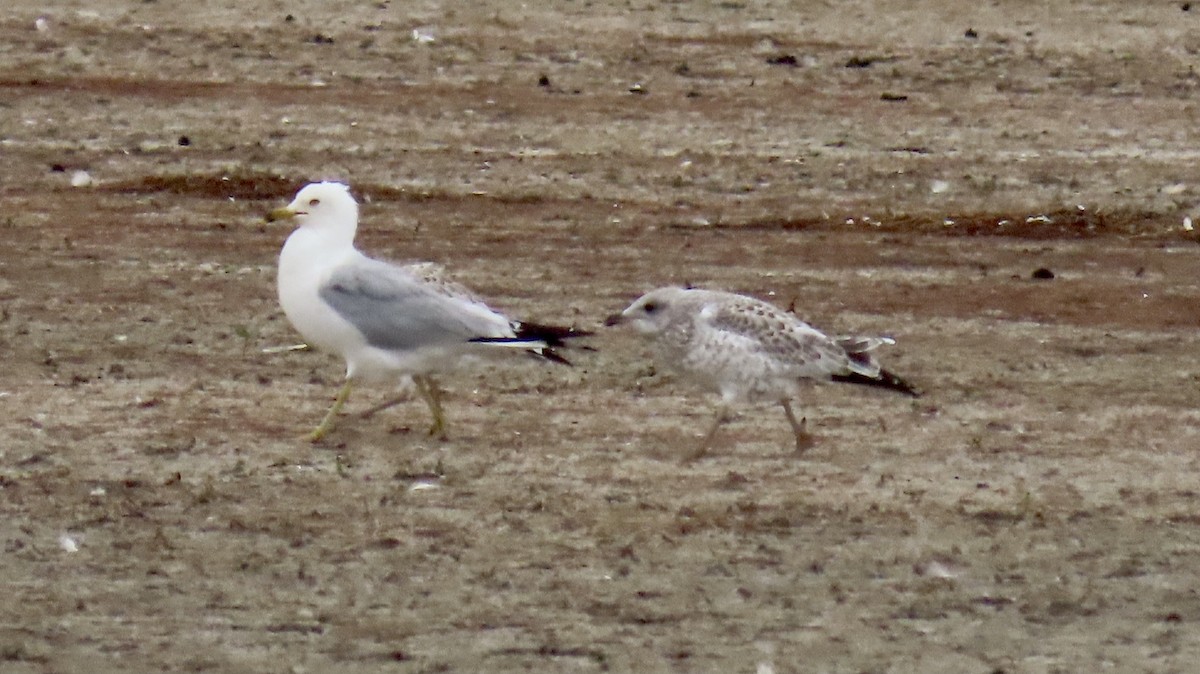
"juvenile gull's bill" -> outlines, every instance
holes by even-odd
[[[917,397],[919,393],[910,384],[879,366],[870,353],[879,346],[895,342],[887,337],[829,337],[788,312],[755,298],[726,292],[690,288],[666,287],[647,292],[622,312],[609,317],[605,325],[631,324],[636,330],[652,340],[659,362],[702,386],[720,394],[716,417],[696,456],[705,454],[720,426],[732,418],[733,403],[767,400],[780,403],[793,430],[797,453],[814,445],[814,438],[806,431],[806,419],[797,420],[789,401],[800,393],[804,380],[823,380],[875,386]]]
[[[317,442],[329,431],[355,383],[367,382],[401,383],[409,377],[434,416],[430,434],[444,439],[445,426],[440,389],[432,375],[452,368],[469,356],[503,352],[528,353],[553,362],[568,364],[553,348],[563,346],[563,340],[588,334],[574,329],[513,321],[491,309],[467,288],[444,277],[438,264],[422,263],[399,265],[369,258],[354,247],[359,207],[345,184],[324,181],[304,186],[289,205],[271,212],[269,220],[293,220],[297,226],[281,249],[277,279],[279,299],[285,315],[311,346],[340,354],[346,361],[346,380],[328,413],[308,437]],[[399,399],[369,410],[367,415],[396,403]]]

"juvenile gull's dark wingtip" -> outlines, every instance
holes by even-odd
[[[526,322],[518,322],[514,327],[515,336],[519,340],[539,340],[551,347],[566,346],[565,340],[590,336],[595,333],[573,327],[556,326]]]
[[[574,366],[571,362],[549,347],[545,347],[535,351],[531,350],[531,353],[552,362],[568,366]]]
[[[916,387],[898,376],[882,368],[876,378],[856,373],[844,375],[834,375],[832,379],[838,382],[869,386],[887,389],[907,395],[917,399],[923,395]]]

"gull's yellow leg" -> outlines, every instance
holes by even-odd
[[[377,405],[361,413],[360,417],[365,419],[377,413],[390,408],[407,401],[409,397],[408,393],[394,398]]]
[[[433,423],[429,430],[429,435],[440,440],[446,440],[445,420],[441,400],[442,393],[436,382],[431,377],[424,375],[414,375],[413,380],[417,387],[418,391],[427,404],[433,417]]]
[[[367,418],[377,413],[390,408],[407,401],[411,398],[411,393],[407,391],[397,396],[373,407],[361,413],[361,418]],[[411,378],[422,398],[426,399],[428,394],[426,393],[427,385],[423,388],[421,384],[417,383],[419,375],[414,375]]]
[[[337,395],[333,404],[320,423],[308,436],[309,441],[314,442],[320,441],[328,432],[333,427],[335,418],[341,410],[349,396],[352,386],[351,382],[347,380]]]
[[[796,453],[800,454],[815,445],[815,437],[806,431],[806,417],[797,421],[789,402],[786,398],[780,401],[791,426],[795,437]]]

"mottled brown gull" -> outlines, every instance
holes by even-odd
[[[719,427],[731,419],[733,404],[767,400],[781,404],[793,431],[798,453],[813,445],[815,439],[807,432],[805,419],[797,420],[790,402],[800,393],[805,381],[820,380],[868,385],[892,390],[915,397],[919,395],[913,386],[879,366],[870,353],[879,346],[895,343],[888,337],[828,337],[793,314],[752,297],[725,292],[691,288],[667,287],[649,291],[620,313],[609,317],[606,325],[629,324],[652,341],[658,362],[688,379],[720,394],[716,417],[696,455],[706,453]]]

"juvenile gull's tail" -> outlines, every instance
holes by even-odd
[[[920,397],[920,392],[913,386],[895,374],[881,368],[870,353],[880,346],[894,344],[894,340],[886,337],[853,337],[836,337],[836,342],[844,349],[850,361],[850,372],[846,374],[833,375],[832,380],[839,382],[878,387],[896,391],[914,397]]]

